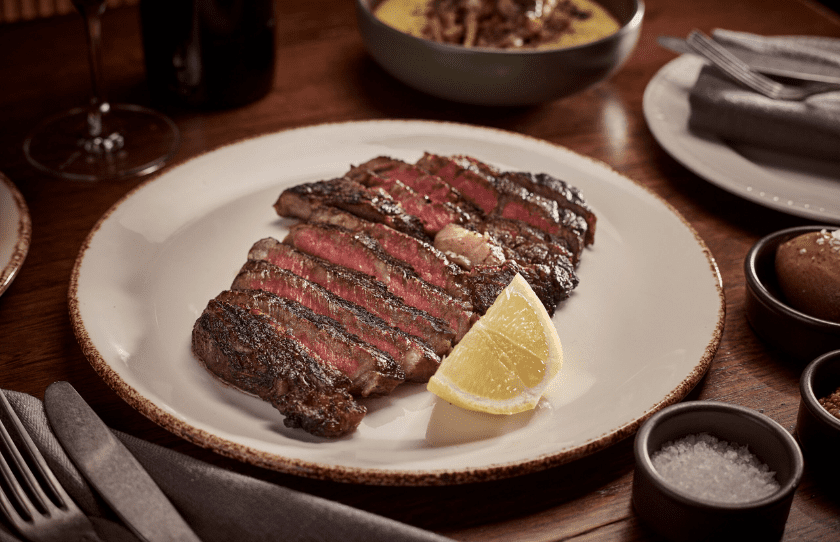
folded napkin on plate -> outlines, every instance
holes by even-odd
[[[113,432],[133,453],[203,541],[264,540],[303,541],[390,541],[443,542],[449,539],[421,529],[338,503],[221,469],[190,457],[119,432]],[[137,541],[88,485],[63,450],[50,429],[41,401],[31,396],[17,392],[5,391],[7,397],[59,480],[78,505],[90,517],[105,542]],[[19,538],[0,524],[0,541],[18,542]]]
[[[710,134],[731,142],[749,144],[792,154],[840,161],[840,91],[812,96],[802,101],[773,100],[745,88],[731,80],[716,68],[708,65],[703,67],[689,94],[690,111],[689,126],[693,131]],[[714,39],[727,46],[738,56],[748,61],[751,55],[768,55],[784,63],[786,68],[817,73],[840,72],[840,40],[827,38],[765,37],[717,29],[713,34]]]

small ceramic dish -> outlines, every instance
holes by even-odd
[[[356,0],[358,25],[366,47],[373,59],[395,78],[416,89],[434,96],[466,104],[494,106],[520,106],[537,104],[577,93],[611,76],[621,67],[637,44],[643,19],[644,6],[641,0],[600,0],[599,4],[613,14],[620,24],[619,31],[598,40],[573,47],[539,50],[517,50],[474,47],[470,48],[436,42],[407,34],[385,24],[372,13],[379,0]]]
[[[794,494],[803,474],[804,460],[796,441],[783,427],[768,417],[744,407],[711,401],[694,401],[673,405],[656,413],[643,424],[635,437],[634,450],[636,463],[632,492],[633,506],[640,518],[657,533],[670,540],[690,541],[701,540],[767,540],[780,538],[783,533]],[[698,497],[676,487],[657,471],[652,458],[667,443],[704,432],[722,441],[743,446],[774,473],[779,489],[765,497],[745,502],[729,503]]]
[[[824,229],[835,230],[837,226],[817,225],[810,225],[781,230],[766,236],[758,241],[749,251],[744,261],[744,270],[746,281],[746,297],[745,306],[746,316],[755,333],[767,343],[783,352],[787,356],[804,364],[829,351],[840,349],[840,322],[834,322],[814,317],[797,310],[786,303],[779,288],[775,272],[775,256],[777,247],[786,241],[803,234]]]
[[[840,478],[840,419],[832,415],[819,403],[819,399],[825,398],[840,388],[840,349],[823,355],[811,362],[802,373],[800,380],[800,402],[795,433],[799,441],[809,467],[819,474],[818,478],[830,477],[834,481]]]

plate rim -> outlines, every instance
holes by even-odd
[[[677,209],[651,189],[620,173],[607,164],[547,140],[502,129],[455,122],[402,119],[375,119],[371,120],[320,123],[289,128],[238,139],[207,150],[154,174],[137,185],[111,206],[97,221],[81,245],[71,273],[68,295],[68,308],[73,329],[84,355],[95,371],[111,389],[134,409],[164,429],[198,446],[209,449],[221,455],[262,468],[315,479],[358,484],[388,486],[440,486],[496,480],[529,474],[573,461],[613,445],[635,433],[644,421],[656,412],[683,399],[701,380],[708,370],[718,350],[724,329],[726,310],[725,294],[719,269],[710,250],[697,231]],[[99,352],[89,335],[82,320],[78,290],[84,257],[99,230],[112,215],[138,192],[171,170],[224,148],[240,144],[253,139],[297,131],[313,129],[374,123],[439,126],[452,126],[470,130],[494,132],[539,143],[584,159],[621,177],[654,198],[676,217],[692,234],[706,260],[713,277],[718,299],[717,321],[700,358],[686,377],[675,387],[638,418],[563,452],[547,453],[530,459],[469,469],[432,469],[404,471],[379,468],[375,469],[341,465],[324,465],[317,462],[281,456],[228,440],[183,421],[153,403],[120,377]]]
[[[22,267],[28,253],[31,242],[32,230],[31,218],[28,207],[22,194],[15,185],[7,176],[0,172],[0,187],[8,191],[14,204],[18,211],[17,238],[9,261],[0,272],[0,296],[6,291],[15,279]]]

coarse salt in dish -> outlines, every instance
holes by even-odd
[[[652,454],[651,458],[654,468],[667,482],[679,490],[705,500],[730,503],[748,502],[764,498],[779,490],[780,486],[775,477],[774,473],[744,446],[721,440],[707,433],[701,433],[665,443],[660,450]]]

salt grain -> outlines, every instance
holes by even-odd
[[[780,488],[773,472],[750,452],[747,447],[720,440],[706,432],[665,443],[660,450],[654,453],[651,458],[655,469],[668,483],[681,491],[703,499],[726,503],[736,503],[754,501],[770,495]]]

